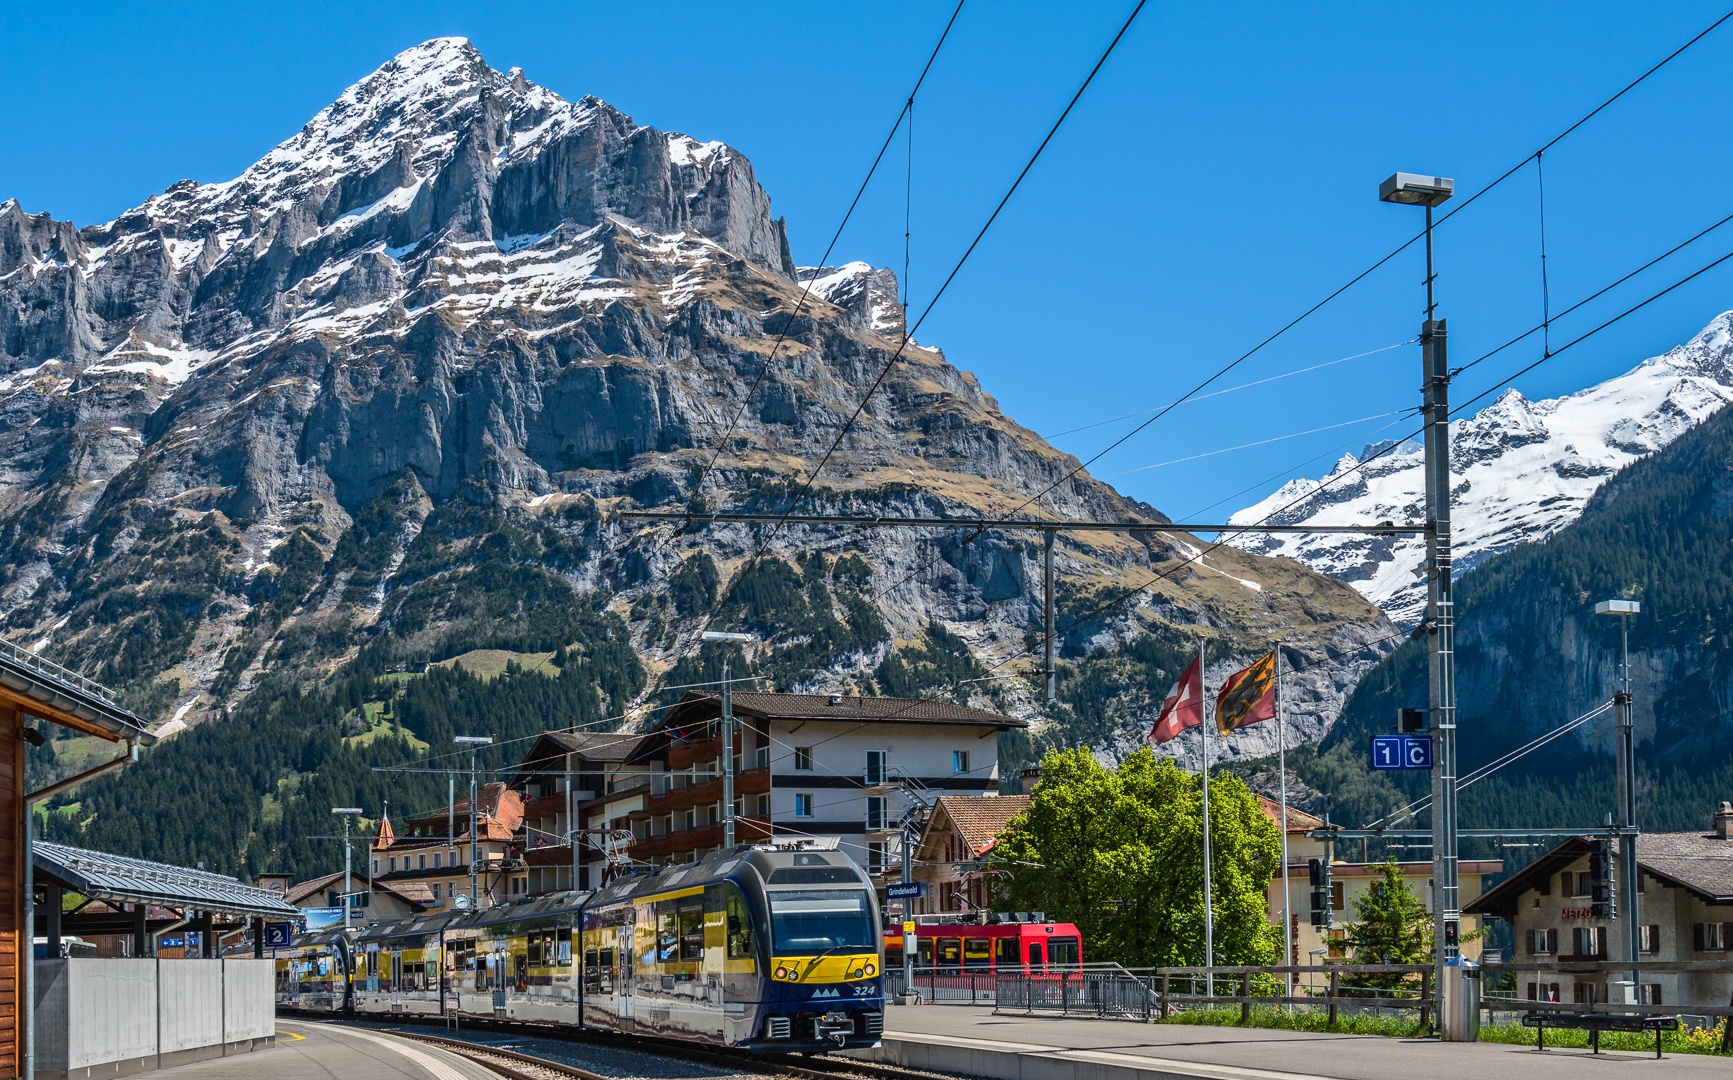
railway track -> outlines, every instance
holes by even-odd
[[[627,1058],[605,1072],[476,1040],[435,1034],[399,1023],[369,1026],[457,1053],[514,1080],[622,1080],[626,1077],[673,1076],[667,1069],[639,1069],[633,1058],[658,1059],[704,1065],[715,1071],[706,1078],[774,1076],[797,1077],[806,1080],[957,1080],[951,1076],[850,1058],[819,1056],[794,1058],[780,1055],[757,1055],[695,1046],[667,1040],[612,1036],[607,1033],[585,1032],[580,1035],[536,1025],[492,1023],[470,1029],[480,1034],[506,1035],[534,1041],[604,1048]]]

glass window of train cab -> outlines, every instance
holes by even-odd
[[[1029,969],[1033,972],[1042,970],[1045,966],[1045,947],[1043,941],[1031,941],[1029,945],[1029,954],[1028,961]]]
[[[971,972],[984,972],[989,970],[991,965],[991,940],[987,938],[967,938],[964,943],[964,968]]]
[[[701,962],[703,958],[704,943],[703,922],[703,907],[697,903],[682,907],[679,911],[680,957],[681,962]]]
[[[1080,957],[1079,943],[1077,937],[1056,937],[1049,939],[1049,953],[1050,963],[1061,970],[1077,968]]]
[[[997,972],[1003,974],[1019,973],[1022,967],[1021,939],[1013,934],[995,939],[994,967]]]
[[[938,963],[941,973],[954,973],[959,970],[961,958],[961,938],[948,937],[937,939],[938,945]]]

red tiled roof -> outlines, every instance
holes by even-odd
[[[1289,803],[1288,808],[1288,826],[1287,830],[1288,834],[1302,833],[1322,827],[1324,823],[1322,819],[1299,809]],[[1281,802],[1259,795],[1258,797],[1261,809],[1270,820],[1280,826],[1281,822]]]
[[[523,795],[500,781],[482,786],[478,791],[476,803],[478,815],[478,839],[509,841],[523,826],[524,804]],[[467,794],[448,809],[443,807],[435,812],[406,822],[403,833],[394,836],[389,846],[403,847],[437,842],[441,844],[468,839],[469,800]],[[448,818],[454,821],[455,837],[447,837],[445,828]],[[415,835],[417,829],[424,830],[425,835]]]
[[[967,846],[971,857],[977,856],[992,845],[1012,818],[1030,804],[1030,796],[981,796],[942,796],[936,801],[935,810],[941,811]]]

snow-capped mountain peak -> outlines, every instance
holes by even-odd
[[[1512,387],[1471,417],[1451,421],[1454,540],[1458,572],[1519,543],[1543,540],[1575,520],[1604,479],[1639,457],[1655,452],[1733,400],[1733,311],[1716,316],[1694,339],[1600,384],[1563,397],[1532,402]],[[1385,452],[1388,443],[1369,447],[1359,456],[1344,456],[1323,480],[1295,479],[1267,498],[1232,515],[1232,524],[1255,523],[1273,514],[1272,523],[1344,524],[1422,520],[1422,448],[1413,441]],[[1423,612],[1425,585],[1417,573],[1425,555],[1423,538],[1293,534],[1238,537],[1236,545],[1261,554],[1287,555],[1354,585],[1401,625],[1413,625]]]

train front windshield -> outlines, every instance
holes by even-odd
[[[847,951],[876,952],[879,944],[871,916],[870,894],[864,890],[833,889],[774,892],[768,894],[774,955],[793,955]]]

